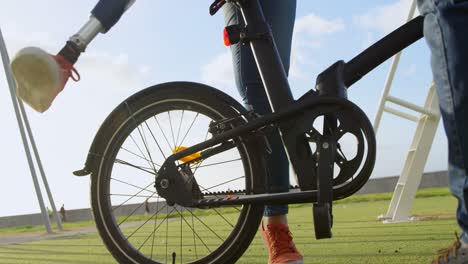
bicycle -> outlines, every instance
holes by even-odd
[[[227,44],[243,43],[251,46],[274,113],[262,116],[247,110],[236,100],[216,89],[202,84],[185,82],[164,83],[143,90],[125,100],[108,116],[98,131],[91,146],[84,169],[74,172],[79,176],[91,174],[91,200],[93,213],[100,236],[116,260],[122,263],[185,263],[235,263],[249,246],[261,221],[264,204],[312,203],[316,239],[330,238],[333,223],[332,201],[345,198],[357,192],[369,179],[375,163],[376,143],[372,125],[366,115],[358,106],[347,100],[347,89],[376,67],[403,49],[422,38],[423,18],[418,17],[391,33],[348,62],[338,61],[318,76],[316,86],[297,100],[293,99],[286,75],[279,58],[271,31],[265,20],[258,0],[217,0],[210,6],[210,14],[214,15],[227,1],[241,9],[246,27],[236,25],[225,27],[225,40]],[[266,173],[263,158],[270,150],[265,135],[276,129],[280,131],[289,159],[296,173],[299,190],[282,193],[271,192],[266,187]],[[343,151],[342,138],[347,135],[355,140],[354,151]],[[144,217],[135,215],[144,206],[147,213]]]

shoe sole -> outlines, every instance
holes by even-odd
[[[59,81],[59,66],[52,56],[39,48],[29,47],[21,50],[14,58],[11,64],[11,68],[17,84],[17,95],[25,102],[38,112],[43,112],[49,108],[54,97],[49,96],[54,93],[52,88],[56,87]]]
[[[303,260],[296,260],[298,261],[289,262],[275,263],[273,264],[304,264]]]

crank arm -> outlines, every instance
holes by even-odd
[[[332,209],[333,191],[333,170],[336,148],[336,143],[332,136],[325,136],[325,140],[319,143],[317,148],[318,160],[318,173],[317,182],[318,192],[317,203],[313,203],[313,210],[314,226],[316,239],[331,238],[332,234],[331,230],[333,223]],[[325,121],[324,127],[336,127],[336,120],[326,115]]]

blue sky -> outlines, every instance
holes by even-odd
[[[77,178],[72,176],[71,171],[82,168],[94,135],[102,122],[114,107],[128,96],[148,86],[166,81],[187,80],[208,83],[239,99],[233,80],[229,54],[222,41],[223,19],[222,12],[214,17],[208,15],[209,0],[192,1],[188,0],[176,1],[138,0],[115,28],[105,35],[100,35],[89,47],[76,66],[83,79],[78,83],[70,83],[59,96],[50,110],[44,114],[39,114],[27,109],[41,156],[56,202],[60,206],[63,202],[68,209],[89,207],[89,178]],[[316,75],[335,61],[341,59],[348,60],[376,40],[403,23],[406,17],[411,0],[313,1],[299,0],[293,48],[293,57],[290,80],[294,95],[298,97],[314,86]],[[66,1],[52,0],[46,1],[16,0],[3,3],[0,12],[0,22],[11,56],[22,47],[35,45],[54,53],[58,51],[69,37],[78,30],[87,19],[96,0]],[[13,110],[3,71],[0,75],[0,113],[2,124],[0,143],[0,154],[3,183],[0,188],[0,216],[38,212],[39,209]],[[373,177],[379,177],[399,174],[414,133],[416,124],[387,114],[383,119],[378,135],[378,158]],[[431,80],[429,61],[429,53],[424,41],[420,41],[405,51],[391,94],[422,106]],[[389,66],[388,61],[349,90],[350,99],[357,103],[373,120]],[[447,167],[446,139],[440,127],[425,171],[443,170]]]

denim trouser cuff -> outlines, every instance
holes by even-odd
[[[288,214],[288,206],[286,205],[276,205],[272,206],[265,206],[264,215],[265,216],[269,217],[274,216],[284,215]]]

